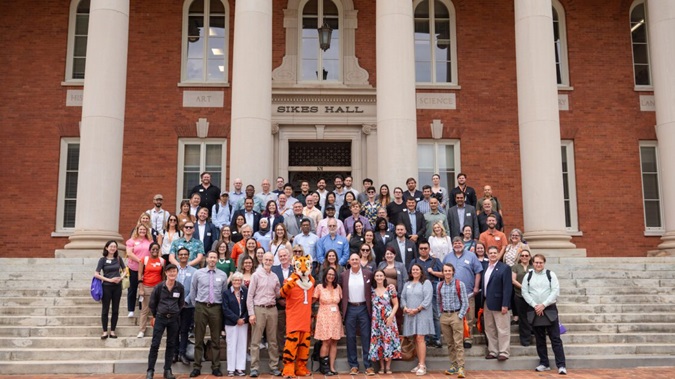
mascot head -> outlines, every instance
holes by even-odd
[[[307,289],[311,288],[312,284],[311,272],[312,266],[312,261],[311,256],[294,256],[292,262],[294,266],[294,274],[299,277],[298,285],[302,288]]]

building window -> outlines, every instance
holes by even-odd
[[[630,26],[632,46],[634,77],[634,82],[635,86],[651,86],[651,79],[649,57],[649,50],[646,6],[644,0],[636,0],[633,4],[630,10]]]
[[[450,84],[457,84],[455,17],[454,5],[448,0],[415,0],[414,5],[414,18],[415,70],[417,83]]]
[[[574,150],[574,143],[570,140],[563,140],[561,144],[563,184],[565,219],[566,230],[571,233],[579,232],[578,221],[576,188]]]
[[[564,87],[569,86],[569,73],[567,55],[566,27],[565,20],[565,12],[563,7],[558,0],[552,0],[552,7],[553,28],[554,36],[554,44],[556,68],[557,84]]]
[[[184,5],[182,49],[182,82],[191,83],[226,83],[228,75],[228,35],[229,25],[227,15],[230,9],[226,0],[187,0]]]
[[[75,226],[75,221],[77,197],[77,193],[80,147],[79,138],[61,138],[59,172],[57,201],[56,232],[72,232]]]
[[[86,54],[90,5],[90,0],[72,0],[70,9],[67,51],[66,76],[66,81],[83,81],[85,72]]]
[[[301,81],[339,81],[341,69],[340,58],[340,14],[338,6],[331,0],[308,0],[302,9],[301,52]],[[330,47],[325,52],[320,48],[317,29],[326,23],[332,30]]]
[[[455,180],[456,175],[460,170],[460,145],[458,140],[441,140],[430,142],[418,142],[418,179],[420,187],[425,184],[432,184],[431,178],[434,173],[439,173],[441,180],[441,186],[450,189],[456,187]]]
[[[660,188],[657,145],[655,141],[640,142],[640,155],[643,195],[644,213],[645,230],[647,234],[651,233],[658,234],[664,232],[663,217],[660,196]]]
[[[227,140],[223,139],[182,139],[179,141],[178,164],[177,187],[177,209],[181,200],[188,199],[191,189],[195,186],[200,184],[200,174],[205,171],[211,172],[211,182],[222,189],[226,187],[225,179],[226,155],[226,146]]]

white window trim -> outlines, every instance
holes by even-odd
[[[634,91],[638,92],[647,91],[653,91],[653,79],[651,69],[651,61],[650,46],[649,32],[646,33],[646,41],[648,61],[648,68],[651,85],[639,85],[635,84],[635,58],[633,54],[633,44],[632,33],[630,36],[631,64],[633,72]],[[631,5],[628,15],[628,21],[629,29],[630,31],[631,17],[633,11],[636,6],[643,4],[645,9],[645,25],[648,31],[649,24],[648,13],[648,3],[644,0],[635,0]]]
[[[71,0],[69,15],[67,49],[65,79],[62,83],[63,86],[73,86],[84,85],[84,79],[76,79],[72,78],[73,59],[75,40],[75,33],[77,9],[81,0]]]
[[[451,74],[452,80],[449,82],[441,82],[439,83],[435,81],[436,64],[436,60],[432,58],[431,66],[432,74],[432,82],[416,82],[416,88],[419,89],[443,88],[452,89],[460,89],[458,78],[458,65],[457,44],[456,21],[456,12],[453,2],[449,0],[440,0],[448,9],[450,21],[450,38],[451,60]],[[414,17],[414,11],[416,8],[423,0],[415,0],[413,4],[413,19]],[[435,19],[435,15],[430,14],[430,22],[432,26]]]
[[[194,1],[201,1],[199,0],[185,0],[183,5],[181,43],[181,82],[178,83],[178,87],[229,87],[229,36],[230,28],[229,24],[230,14],[230,9],[228,0],[220,0],[224,7],[225,13],[225,24],[224,28],[225,32],[224,40],[225,44],[224,49],[224,72],[225,76],[223,81],[208,81],[204,80],[192,81],[186,79],[187,73],[187,52],[188,46],[187,41],[189,8]]]
[[[342,84],[343,82],[343,66],[344,56],[343,41],[344,37],[342,31],[344,23],[344,13],[342,3],[338,0],[332,0],[336,6],[338,11],[338,28],[340,31],[338,51],[339,60],[338,69],[338,80],[302,80],[302,62],[303,58],[302,43],[302,25],[304,13],[303,12],[305,6],[310,0],[302,0],[299,6],[298,13],[298,33],[299,33],[297,69],[298,75],[298,81],[304,84],[314,85],[323,84],[329,85]],[[323,62],[323,51],[317,54],[317,60]],[[322,3],[318,3],[319,12],[323,11]]]
[[[663,202],[661,197],[663,192],[662,190],[660,165],[659,162],[659,154],[657,141],[639,141],[638,153],[640,160],[640,174],[642,198],[641,200],[643,211],[643,222],[645,226],[644,236],[664,236],[665,230]],[[647,227],[646,214],[644,207],[645,196],[644,191],[644,186],[642,166],[642,155],[640,151],[641,147],[653,147],[655,150],[655,155],[657,167],[657,173],[659,196],[661,226],[657,228],[653,227]]]
[[[194,138],[180,138],[178,141],[178,149],[176,179],[176,202],[175,209],[179,209],[180,203],[182,199],[184,158],[185,150],[185,145],[194,145],[198,144],[202,146],[200,157],[200,172],[203,172],[205,167],[205,154],[203,154],[205,145],[214,145],[219,144],[223,146],[221,161],[222,173],[221,178],[221,182],[216,184],[223,190],[228,187],[226,186],[227,180],[226,176],[227,160],[227,138],[210,138],[206,139]]]
[[[57,201],[55,225],[55,231],[50,235],[53,237],[65,237],[69,236],[73,233],[75,228],[63,227],[63,216],[65,208],[65,201],[66,169],[68,154],[68,146],[72,144],[80,144],[80,138],[76,137],[67,137],[61,139],[60,146],[60,153],[58,178]]]
[[[564,8],[558,0],[552,0],[552,7],[558,12],[558,24],[560,39],[560,51],[559,53],[560,61],[561,79],[562,83],[558,84],[558,88],[562,90],[570,90],[571,88],[569,77],[569,72],[568,51],[566,29],[566,16]]]
[[[454,146],[453,150],[455,166],[454,168],[455,172],[453,177],[454,185],[453,187],[458,185],[456,178],[457,174],[461,172],[461,144],[459,139],[440,139],[436,140],[424,139],[418,139],[417,144],[418,148],[421,145],[429,145],[433,146],[434,150],[434,166],[433,170],[435,174],[439,172],[438,157],[438,147],[441,145],[445,146],[450,145]],[[417,169],[419,173],[419,166]]]
[[[561,144],[565,149],[567,160],[568,186],[570,209],[570,216],[571,226],[566,228],[568,233],[573,236],[581,236],[584,234],[579,230],[578,221],[578,206],[577,202],[576,179],[575,159],[574,144],[573,140],[562,140]]]

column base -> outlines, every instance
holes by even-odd
[[[576,245],[571,242],[572,237],[567,233],[560,231],[537,231],[533,232],[525,232],[524,237],[531,249],[576,249]]]
[[[94,230],[76,230],[69,238],[69,243],[64,246],[65,250],[98,250],[102,253],[104,247],[107,241],[114,240],[118,243],[118,250],[124,250],[124,240],[120,234],[114,231]],[[62,252],[63,250],[56,250]]]
[[[661,238],[662,242],[658,245],[658,249],[662,250],[666,250],[675,251],[675,231],[667,231]]]

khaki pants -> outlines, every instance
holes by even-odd
[[[464,357],[463,337],[464,331],[463,320],[459,318],[459,312],[449,313],[440,313],[440,323],[441,329],[445,342],[448,346],[448,352],[451,363],[456,365],[458,367],[463,367],[465,362]]]
[[[463,341],[467,342],[472,343],[472,336],[473,330],[476,324],[475,313],[476,312],[475,305],[475,296],[472,296],[469,300],[469,308],[465,316],[465,318],[467,321],[469,329],[469,336]],[[462,334],[463,336],[463,331]]]
[[[501,355],[509,358],[510,350],[510,313],[502,314],[501,311],[492,311],[484,307],[484,314],[483,312],[485,323],[484,328],[488,343],[488,352],[490,355],[497,356]]]
[[[143,298],[140,318],[139,321],[139,331],[145,333],[148,318],[150,315],[150,311],[149,306],[150,302],[150,298],[155,287],[147,286],[140,284],[140,293]]]
[[[251,363],[250,370],[259,370],[259,346],[264,330],[267,337],[269,358],[270,357],[269,363],[270,371],[278,370],[279,356],[277,340],[278,314],[276,307],[267,308],[259,306],[255,306],[256,323],[252,327],[252,335],[250,347]]]

